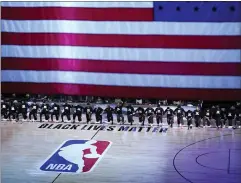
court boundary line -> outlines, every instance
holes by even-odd
[[[51,183],[54,183],[62,173],[59,173]],[[91,140],[95,137],[100,130],[99,128],[96,132],[90,139]]]
[[[191,183],[195,183],[193,182],[180,173],[180,172],[177,168],[175,164],[175,162],[177,155],[183,151],[185,149],[191,146],[200,142],[201,142],[212,139],[217,138],[224,136],[229,136],[233,135],[232,133],[230,134],[226,134],[221,136],[221,135],[213,137],[212,137],[205,139],[200,140],[190,144],[184,147],[178,151],[175,155],[173,159],[173,166],[175,170],[182,178]],[[241,133],[233,133],[236,134],[241,134]]]

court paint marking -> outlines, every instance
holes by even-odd
[[[176,158],[178,155],[180,153],[185,149],[191,146],[204,141],[212,139],[226,136],[230,136],[234,134],[227,134],[223,135],[221,137],[221,135],[213,137],[212,137],[198,141],[190,144],[184,147],[178,151],[175,155],[173,159],[173,166],[176,171],[182,178],[191,183],[195,183],[193,182],[180,173],[180,172],[177,168],[175,162]],[[241,133],[234,133],[237,134],[241,134]]]

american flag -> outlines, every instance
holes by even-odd
[[[241,99],[241,2],[166,2],[161,2],[2,2],[1,7],[2,64],[1,81],[3,93],[27,93],[79,95],[148,98],[187,99],[222,100],[234,100]]]

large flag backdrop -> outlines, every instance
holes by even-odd
[[[175,99],[237,100],[241,98],[241,2],[236,2],[2,2],[2,31],[2,69],[1,73],[2,85],[2,92],[57,94],[89,95],[100,96],[164,98]]]

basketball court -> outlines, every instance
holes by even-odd
[[[241,129],[225,129],[205,128],[188,130],[187,127],[167,129],[155,126],[151,127],[146,126],[142,129],[136,124],[131,127],[127,125],[95,124],[84,125],[86,124],[54,123],[48,122],[44,123],[36,122],[1,122],[1,133],[2,155],[1,159],[2,173],[2,183],[65,183],[69,182],[74,183],[128,183],[132,182],[143,183],[152,183],[156,182],[165,183],[210,183],[214,182],[225,183],[238,183],[241,179]],[[59,146],[68,140],[89,140],[91,139],[101,141],[110,141],[111,145],[102,158],[90,172],[86,173],[66,173],[46,171],[39,170],[49,156],[58,149]]]

